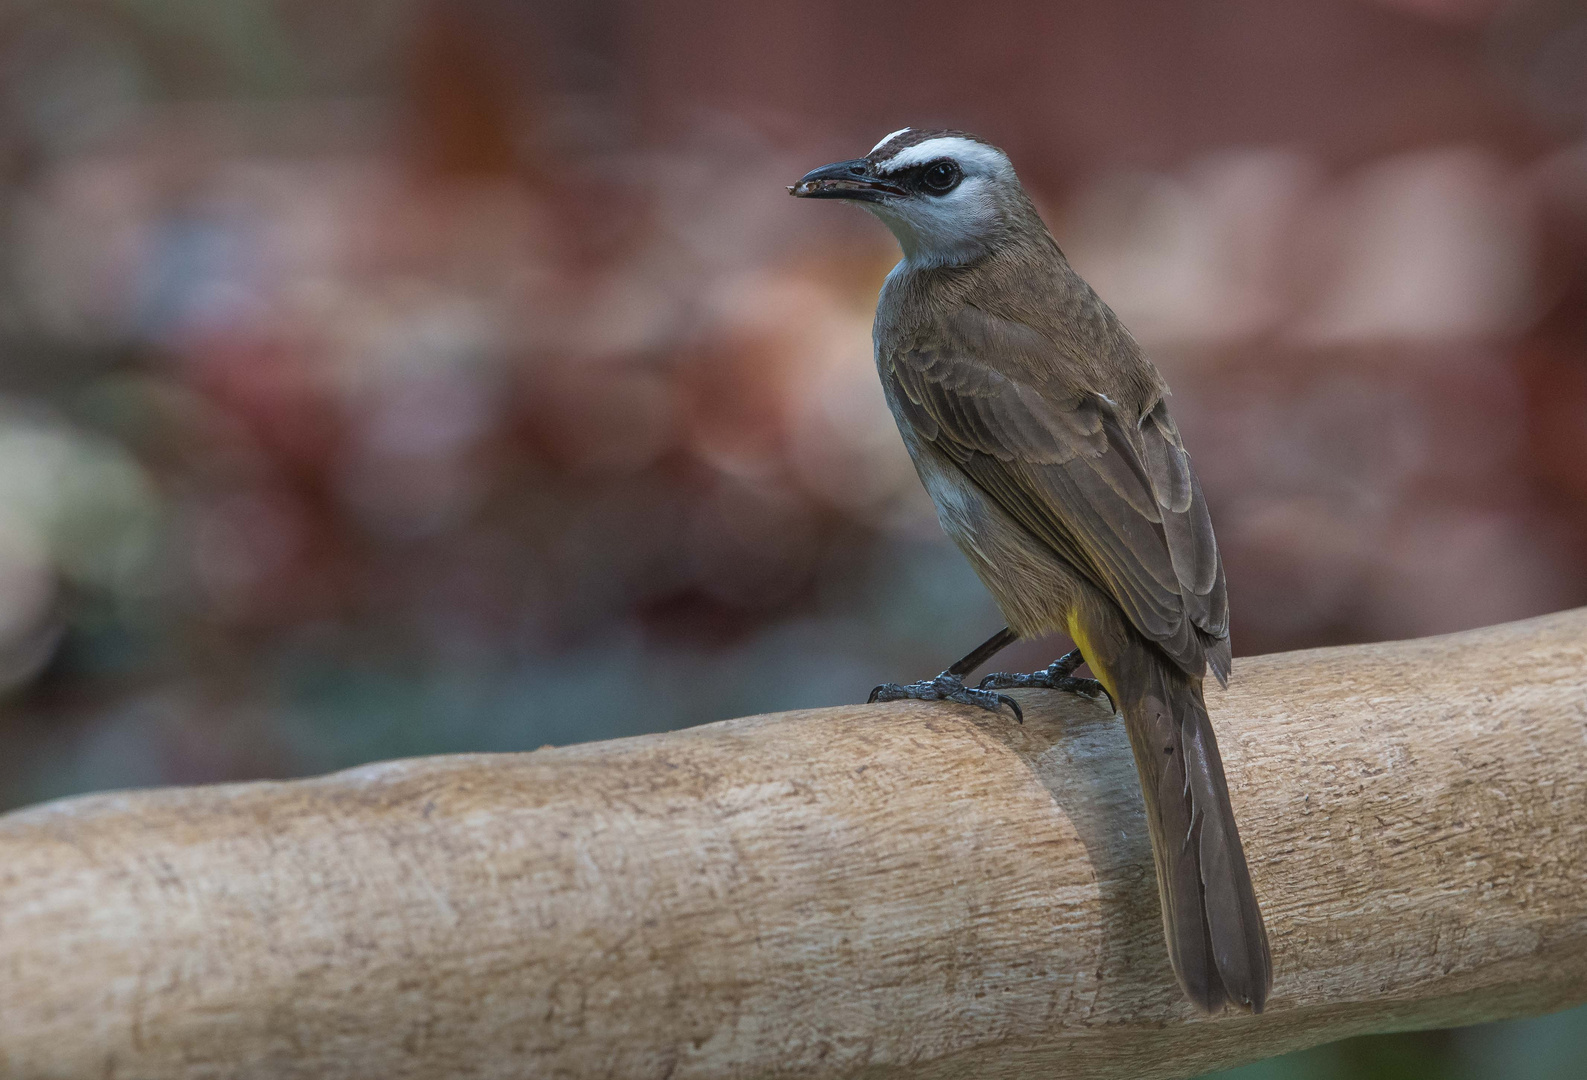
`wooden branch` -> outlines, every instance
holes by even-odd
[[[1587,609],[1450,637],[1240,660],[1232,689],[1211,699],[1237,813],[1271,934],[1277,974],[1268,1013],[1200,1019],[1178,993],[1165,956],[1146,830],[1124,731],[1099,705],[1053,692],[1024,693],[1027,723],[956,706],[897,702],[741,719],[680,732],[517,755],[476,755],[388,763],[312,780],[95,795],[0,817],[0,1077],[495,1077],[1184,1076],[1348,1035],[1542,1013],[1587,999]]]

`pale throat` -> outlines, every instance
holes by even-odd
[[[961,265],[974,261],[990,251],[996,232],[994,225],[996,217],[990,207],[977,207],[975,213],[957,214],[947,207],[923,209],[915,207],[903,212],[898,208],[884,204],[874,204],[865,206],[886,225],[898,241],[906,264],[912,268],[922,268]]]

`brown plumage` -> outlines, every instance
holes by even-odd
[[[1271,984],[1271,960],[1201,689],[1207,668],[1224,683],[1230,671],[1226,585],[1205,499],[1166,404],[1167,385],[1116,316],[1071,269],[1000,151],[964,133],[906,131],[887,138],[868,157],[810,173],[793,193],[860,200],[898,234],[906,256],[882,289],[875,326],[876,361],[889,405],[942,522],[1021,637],[1066,630],[1123,713],[1140,777],[1153,844],[1169,955],[1186,996],[1209,1012],[1230,1001],[1260,1012]]]

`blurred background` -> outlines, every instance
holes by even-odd
[[[1445,632],[1587,604],[1587,5],[1563,0],[1223,0],[1000,3],[674,0],[0,0],[0,740],[0,808],[101,788],[301,775],[399,755],[528,748],[666,729],[753,712],[858,701],[878,681],[932,675],[1003,623],[937,525],[883,404],[870,356],[869,317],[895,246],[860,210],[794,202],[783,189],[811,166],[856,155],[901,125],[967,127],[1008,149],[1072,261],[1133,328],[1175,387],[1174,409],[1211,502],[1229,574],[1236,655]],[[1587,1011],[1522,1024],[1352,1041],[1237,1071],[1238,1078],[1587,1076]],[[1040,667],[1066,645],[1047,640],[1009,651],[1008,666]]]

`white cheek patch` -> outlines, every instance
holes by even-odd
[[[998,214],[990,180],[979,177],[967,178],[952,192],[945,196],[892,201],[866,205],[885,222],[899,240],[907,262],[914,266],[950,265],[970,261],[985,252],[998,226]]]
[[[877,164],[877,171],[883,175],[922,165],[940,158],[950,158],[957,161],[966,174],[998,175],[1012,170],[1007,157],[994,148],[981,143],[955,136],[932,139],[904,149],[895,155]],[[878,146],[884,145],[896,134]]]

